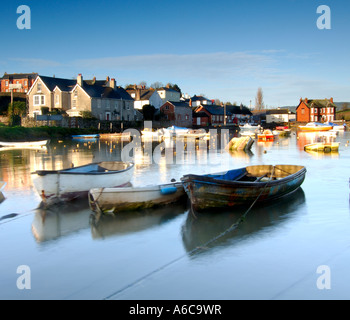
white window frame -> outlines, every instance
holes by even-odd
[[[33,105],[36,106],[45,106],[46,99],[45,95],[34,95],[33,98]],[[36,100],[37,98],[37,102]]]

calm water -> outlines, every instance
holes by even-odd
[[[184,153],[185,164],[167,164],[161,161],[150,163],[148,155],[140,152],[135,155],[136,168],[132,183],[136,186],[170,181],[188,173],[208,173],[255,164],[294,164],[307,166],[306,179],[298,193],[267,206],[253,208],[239,228],[229,233],[224,233],[244,211],[232,209],[218,213],[216,211],[193,215],[185,203],[157,209],[106,216],[97,221],[85,200],[45,210],[37,209],[41,201],[32,186],[30,172],[39,169],[56,169],[103,160],[121,160],[121,140],[77,141],[52,141],[46,150],[0,150],[0,179],[8,182],[4,192],[6,199],[0,206],[0,299],[255,299],[350,299],[350,221],[349,202],[350,148],[346,145],[350,137],[350,132],[338,134],[336,141],[341,142],[339,153],[330,155],[310,154],[303,151],[304,144],[317,140],[316,134],[300,134],[268,143],[255,142],[250,153],[213,152],[210,156],[202,151]],[[16,269],[22,265],[30,267],[31,289],[19,290],[16,284],[20,275]],[[316,271],[322,265],[328,266],[330,289],[321,290],[317,285],[319,277],[327,275]],[[216,241],[210,241],[222,233]]]

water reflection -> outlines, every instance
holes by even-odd
[[[300,187],[295,193],[287,197],[281,199],[272,204],[253,208],[248,214],[245,219],[238,227],[229,233],[224,232],[239,220],[238,219],[246,212],[247,208],[241,209],[235,211],[215,213],[216,212],[204,212],[194,215],[189,211],[186,221],[182,228],[182,239],[187,252],[191,257],[194,249],[195,255],[208,252],[215,247],[223,247],[230,246],[240,241],[269,228],[274,228],[281,223],[286,221],[293,212],[297,212],[301,206],[305,203],[305,193]],[[223,235],[212,242],[210,241],[223,233]]]
[[[100,215],[95,213],[91,215],[90,221],[92,237],[94,239],[104,239],[110,237],[125,235],[126,234],[139,232],[151,228],[162,225],[172,220],[178,216],[186,212],[187,206],[188,205],[181,203],[168,206],[150,209],[126,212],[121,212],[115,215]]]
[[[327,143],[335,142],[337,137],[340,134],[337,132],[304,132],[298,131],[297,134],[297,142],[298,148],[300,151],[304,151],[304,149],[305,145],[310,144],[322,142]]]
[[[69,235],[80,230],[89,228],[89,219],[91,212],[87,201],[82,199],[77,201],[73,201],[68,204],[62,204],[55,206],[53,206],[48,209],[39,208],[35,210],[34,218],[32,224],[32,231],[33,235],[38,242],[43,242]]]

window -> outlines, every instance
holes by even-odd
[[[59,103],[59,95],[56,95],[55,98],[55,104],[58,105]]]
[[[9,82],[8,84],[8,80],[5,81],[5,86],[8,86]]]
[[[76,109],[77,103],[76,99],[75,101],[74,99],[72,102],[72,109]]]
[[[38,83],[37,86],[37,91],[40,92],[41,92],[42,88],[42,84],[40,83]]]
[[[34,100],[33,102],[34,106],[44,106],[45,104],[45,96],[43,95],[34,95],[33,100]]]
[[[77,98],[78,96],[78,90],[75,90],[74,93],[74,97]]]
[[[303,107],[301,110],[301,114],[304,115],[305,113],[305,109]]]
[[[98,100],[97,101],[97,107],[100,108],[101,108],[101,105],[102,103],[100,99]],[[101,119],[102,121],[102,118]]]
[[[27,86],[27,80],[25,80],[24,83],[25,86]]]
[[[213,121],[217,120],[216,119],[215,115],[213,115],[212,118]]]

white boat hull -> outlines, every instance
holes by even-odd
[[[66,170],[54,171],[39,171],[32,173],[32,181],[36,190],[44,202],[48,204],[60,201],[69,201],[82,196],[87,196],[90,189],[95,188],[122,186],[128,184],[133,176],[134,168],[133,164],[119,162],[121,169],[119,170],[113,170],[113,168],[107,171],[102,172],[84,172],[87,166],[84,166]],[[102,162],[101,165],[108,167],[119,163],[113,162]],[[97,166],[99,164],[93,164]]]
[[[4,147],[19,148],[26,148],[39,147],[43,147],[47,145],[49,141],[50,140],[41,140],[43,141],[39,141],[21,142],[0,142],[0,146]]]
[[[173,184],[139,187],[115,188],[95,188],[90,190],[89,195],[89,201],[92,210],[103,212],[114,212],[130,210],[142,209],[176,202],[186,194],[181,183],[173,183]]]

